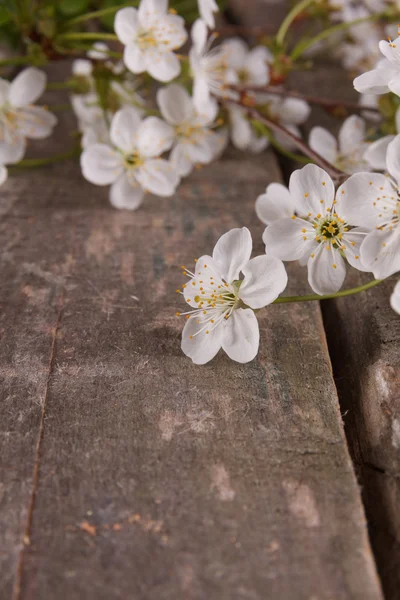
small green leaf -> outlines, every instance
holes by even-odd
[[[59,12],[68,17],[72,17],[83,13],[87,11],[89,6],[89,0],[62,0],[58,5]]]

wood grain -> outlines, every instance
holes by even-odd
[[[181,321],[174,316],[181,303],[174,291],[181,282],[180,265],[211,249],[219,235],[234,226],[249,225],[256,239],[256,252],[262,252],[261,229],[253,211],[255,196],[280,175],[271,153],[254,160],[235,153],[189,178],[172,200],[149,197],[142,209],[134,213],[117,212],[108,205],[107,191],[86,183],[73,162],[13,177],[2,192],[2,247],[7,246],[2,265],[3,341],[0,366],[7,379],[1,409],[3,480],[1,597],[9,598],[13,589],[15,600],[56,598],[231,599],[275,599],[378,599],[382,597],[368,541],[360,495],[347,449],[318,305],[273,306],[260,315],[262,348],[257,359],[248,365],[233,364],[223,354],[203,369],[195,366],[180,352]],[[304,271],[292,268],[290,293],[304,288]]]

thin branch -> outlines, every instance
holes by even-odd
[[[248,106],[242,102],[229,99],[225,101],[228,104],[235,104],[247,110],[249,117],[261,123],[267,127],[272,131],[276,133],[281,133],[291,140],[304,155],[309,157],[313,161],[322,168],[335,180],[341,180],[348,175],[330,163],[318,153],[313,150],[300,138],[295,135],[279,123],[263,115],[256,109]]]
[[[239,85],[235,86],[231,84],[230,88],[240,93],[252,92],[255,93],[266,93],[282,97],[288,97],[301,99],[311,104],[318,105],[329,110],[339,109],[343,108],[353,112],[361,112],[368,111],[380,114],[379,108],[374,107],[363,106],[355,102],[340,101],[330,100],[308,95],[304,95],[297,91],[278,88],[275,86]]]

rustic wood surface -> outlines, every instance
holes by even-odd
[[[75,162],[17,175],[1,190],[2,287],[1,352],[2,387],[0,452],[3,468],[1,495],[1,598],[28,599],[66,598],[204,599],[310,599],[378,599],[382,597],[369,544],[360,494],[346,446],[319,305],[272,306],[260,316],[262,345],[258,359],[247,365],[232,364],[223,354],[205,368],[196,367],[179,351],[182,322],[173,315],[181,303],[174,291],[181,282],[180,265],[211,249],[218,236],[233,226],[249,225],[257,241],[255,251],[262,252],[261,231],[253,209],[255,196],[280,175],[272,153],[255,160],[237,153],[199,172],[183,183],[173,200],[150,197],[141,210],[134,213],[117,212],[108,205],[107,192],[84,181]],[[305,290],[303,270],[292,267],[290,292]],[[53,144],[58,148],[71,125],[68,119],[59,128]]]
[[[398,509],[400,498],[400,320],[389,304],[389,298],[399,276],[393,276],[379,286],[356,298],[338,299],[323,304],[323,314],[341,407],[344,414],[345,430],[363,493],[363,499],[368,519],[371,540],[386,597],[390,599],[398,599],[400,584],[400,514]],[[322,65],[311,73],[295,78],[293,84],[304,92],[311,89],[320,93],[322,97],[352,100],[357,101],[357,95],[352,86],[351,81],[342,70],[331,66],[329,70]],[[337,130],[341,122],[318,110],[314,115],[314,122],[323,123],[333,131]],[[371,276],[352,270],[346,281],[346,287],[359,285],[369,280]]]

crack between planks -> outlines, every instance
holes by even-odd
[[[59,299],[58,312],[56,322],[53,328],[53,332],[48,369],[43,399],[39,431],[36,447],[35,464],[34,463],[32,488],[28,506],[28,511],[23,538],[23,545],[19,553],[13,595],[13,600],[20,600],[21,596],[21,590],[23,563],[24,554],[26,549],[30,544],[30,539],[37,486],[39,481],[40,469],[41,447],[44,435],[45,419],[49,391],[49,387],[54,365],[57,335],[60,328],[62,314],[64,306],[64,292],[62,292]]]

